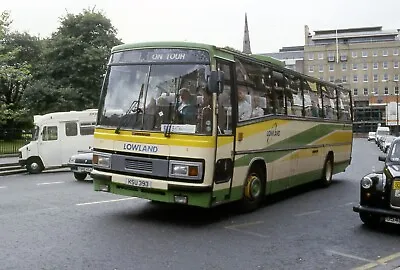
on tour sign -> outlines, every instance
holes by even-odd
[[[164,49],[138,49],[119,52],[114,53],[112,57],[111,63],[161,63],[202,63],[206,64],[210,62],[209,56],[208,52],[202,50],[184,49],[162,48]]]

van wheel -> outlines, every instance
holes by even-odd
[[[27,160],[26,167],[27,171],[31,174],[37,174],[42,172],[43,170],[43,166],[41,160],[38,158],[30,158]]]
[[[266,184],[264,176],[262,172],[256,168],[252,167],[249,172],[244,185],[244,190],[243,197],[240,203],[240,210],[244,212],[249,212],[254,210],[258,208],[263,200],[265,193],[265,188]]]
[[[84,181],[87,176],[87,173],[80,173],[74,172],[74,176],[77,181]]]
[[[332,156],[329,155],[326,159],[325,162],[323,169],[322,174],[320,181],[321,186],[323,187],[327,187],[331,184],[332,180],[333,172],[333,163]]]

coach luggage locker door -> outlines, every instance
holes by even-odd
[[[224,72],[224,91],[218,96],[217,111],[218,113],[216,118],[218,131],[216,147],[216,155],[214,173],[213,194],[212,203],[213,205],[230,200],[231,194],[233,170],[234,152],[234,144],[235,140],[232,125],[232,100],[231,90],[233,87],[233,63],[221,60],[217,60],[217,67]]]

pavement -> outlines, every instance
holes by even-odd
[[[0,164],[11,164],[18,163],[18,157],[16,156],[0,156]]]

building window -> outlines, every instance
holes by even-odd
[[[386,72],[383,77],[383,80],[381,81],[388,81],[388,75]]]
[[[358,82],[358,77],[359,76],[355,75],[353,77],[353,82]]]
[[[373,95],[378,95],[378,88],[376,87],[374,87],[373,91]]]
[[[395,81],[399,81],[399,74],[395,74],[394,77],[393,81],[394,80]]]
[[[352,56],[353,58],[357,58],[357,51],[352,51]]]
[[[383,55],[384,56],[388,56],[388,51],[389,50],[385,49],[384,48],[382,56]]]
[[[308,56],[308,60],[314,60],[314,53],[309,53]]]
[[[315,66],[311,65],[309,67],[309,72],[314,72],[314,67]]]
[[[319,65],[319,72],[323,72],[324,70],[323,66],[324,67],[323,65]]]
[[[388,95],[389,93],[388,87],[385,87],[384,90],[384,95]]]
[[[334,64],[329,64],[329,71],[334,71]]]
[[[342,82],[345,83],[347,82],[347,76],[343,75],[345,76],[342,76]]]
[[[342,71],[346,71],[347,69],[347,65],[348,64],[344,63],[342,65]]]
[[[385,61],[383,63],[383,68],[386,69],[388,68],[388,63],[389,62]]]
[[[325,79],[322,77],[322,76],[318,78],[323,81]]]
[[[340,57],[340,60],[343,61],[347,61],[347,54],[343,53],[342,53]]]
[[[378,74],[374,74],[373,77],[374,82],[378,82]]]
[[[358,95],[358,90],[359,89],[355,88],[353,90],[353,95],[356,96]]]
[[[368,96],[368,88],[364,88],[363,90],[365,91],[363,91],[365,96]]]
[[[334,81],[334,76],[330,76],[329,80],[332,84]]]
[[[318,59],[322,60],[323,58],[324,60],[324,54],[322,53],[318,53]]]
[[[378,64],[379,63],[375,62],[373,64],[373,69],[378,69]]]
[[[378,56],[378,54],[377,50],[375,50],[374,49],[373,54],[374,57]]]
[[[393,55],[399,55],[399,50],[400,49],[397,48],[393,49]]]
[[[394,63],[394,68],[399,68],[399,63],[400,62],[396,61]]]
[[[353,70],[357,70],[358,65],[356,64],[358,63],[353,63],[352,68],[353,66]]]
[[[363,82],[364,80],[364,82],[368,82],[368,75],[366,74],[364,74]]]
[[[368,63],[364,62],[363,65],[363,70],[367,70],[368,68]]]
[[[362,57],[368,57],[368,52],[366,51],[362,51]]]

